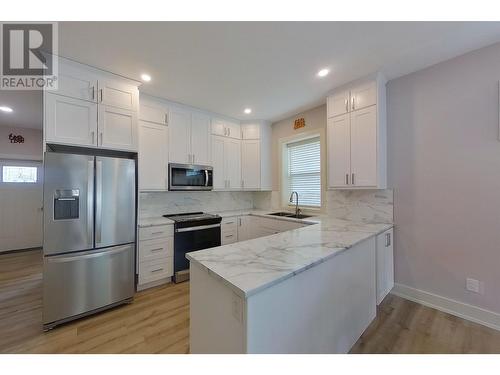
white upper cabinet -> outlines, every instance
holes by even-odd
[[[241,186],[243,190],[257,191],[264,190],[272,190],[271,155],[271,128],[269,123],[260,121],[241,123],[241,132],[242,136],[241,147]]]
[[[210,117],[204,114],[198,113],[192,113],[191,130],[191,146],[192,162],[193,164],[210,165],[210,153],[211,145],[210,128],[211,124]]]
[[[44,120],[45,142],[90,147],[98,147],[136,152],[138,145],[138,127],[137,123],[138,111],[138,85],[133,82],[90,67],[60,58],[59,67],[60,73],[57,91],[44,93]]]
[[[49,93],[45,93],[44,100],[44,120],[45,128],[44,133],[46,142],[52,143],[62,143],[70,145],[97,147],[98,115],[97,104],[92,102],[86,101]]]
[[[345,90],[328,97],[327,100],[327,108],[328,118],[329,118],[347,113],[349,111],[350,101],[349,103],[350,97],[350,92],[347,90]]]
[[[211,148],[212,150],[211,157],[212,155],[212,160],[211,164],[213,168],[213,190],[225,190],[227,187],[227,180],[225,174],[225,157],[224,153],[225,147],[225,138],[220,136],[212,136],[212,144]]]
[[[99,103],[106,106],[111,106],[137,112],[138,108],[139,93],[136,86],[114,80],[106,79],[101,79],[98,81],[99,95]]]
[[[354,186],[377,187],[377,181],[377,114],[376,107],[372,106],[351,113],[351,179],[350,183]]]
[[[225,164],[225,174],[227,181],[227,188],[231,190],[241,190],[241,140],[229,138],[225,140],[224,150]]]
[[[241,139],[241,127],[239,123],[234,122],[226,120],[219,119],[214,117],[211,122],[211,134],[216,135],[237,139]]]
[[[100,106],[98,112],[98,129],[99,133],[98,142],[98,146],[103,148],[110,149],[120,150],[137,151],[138,145],[137,116],[137,112],[120,108],[108,106]]]
[[[139,141],[138,160],[139,190],[146,191],[168,191],[168,108],[163,104],[141,96],[140,104],[139,125]]]
[[[383,189],[387,187],[386,176],[386,98],[385,79],[378,74],[375,78],[351,85],[336,92],[327,98],[327,111],[328,115],[327,130],[328,174],[328,187],[334,189],[361,189],[365,188],[374,189]],[[348,97],[348,107],[339,105]]]
[[[329,187],[348,187],[349,185],[351,169],[350,161],[351,153],[350,128],[349,115],[345,114],[332,118],[328,119],[327,126],[327,138],[329,159],[328,168]]]
[[[191,163],[191,113],[183,109],[171,108],[169,114],[169,163]]]

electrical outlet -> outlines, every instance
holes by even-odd
[[[467,290],[475,293],[482,294],[484,293],[484,287],[482,282],[478,280],[470,278],[466,278],[466,288]]]

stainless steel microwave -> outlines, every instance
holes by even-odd
[[[174,191],[180,191],[185,190],[196,191],[213,190],[213,169],[211,166],[184,164],[169,163],[169,190]]]

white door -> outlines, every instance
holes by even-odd
[[[192,162],[193,164],[210,165],[210,145],[211,147],[210,125],[211,125],[209,116],[203,115],[204,114],[192,113],[191,130],[191,146]]]
[[[45,119],[45,136],[47,143],[59,143],[82,146],[97,146],[97,104],[92,102],[72,98],[48,93],[44,95],[45,101],[45,111],[44,115]]]
[[[260,139],[260,124],[243,124],[242,126],[241,124],[241,129],[242,139],[247,140],[253,140]]]
[[[377,187],[377,121],[376,106],[372,106],[361,110],[351,112],[351,184],[356,187]]]
[[[191,155],[190,151],[191,147],[191,115],[189,112],[178,109],[171,109],[169,115],[169,163],[191,163]]]
[[[349,186],[351,176],[350,175],[350,171],[351,167],[350,163],[350,133],[349,114],[345,114],[345,115],[329,118],[327,123],[328,153],[328,186],[333,188],[338,187],[345,187]]]
[[[376,104],[377,100],[377,87],[376,82],[372,81],[355,87],[351,90],[351,110],[357,110]]]
[[[99,105],[99,125],[98,123],[99,136],[98,145],[101,147],[111,149],[131,151],[137,151],[138,145],[137,112],[110,106]]]
[[[236,139],[226,138],[225,140],[224,153],[226,177],[228,181],[228,188],[231,190],[241,190],[241,141]]]
[[[260,140],[242,140],[241,143],[241,166],[242,184],[242,188],[246,190],[255,190],[260,188],[261,165],[260,154]]]
[[[224,138],[219,136],[212,136],[212,143],[211,150],[212,148],[211,157],[211,164],[213,168],[213,190],[225,190],[227,185],[226,182],[226,178],[224,169],[225,165],[224,160],[225,160],[224,155],[225,145]]]
[[[229,137],[237,139],[241,139],[241,127],[239,123],[232,122],[228,121],[226,121],[226,135]]]
[[[100,103],[106,106],[111,106],[132,111],[138,111],[139,93],[137,87],[126,83],[103,79],[98,80],[99,96],[99,103]]]
[[[168,128],[166,125],[143,121],[139,121],[139,139],[138,162],[139,186],[139,190],[147,191],[156,190],[168,190]]]
[[[13,161],[0,161],[0,252],[12,250],[42,247],[42,216],[43,194],[42,174],[43,170],[41,162]]]
[[[61,62],[59,66],[58,79],[58,87],[57,94],[67,96],[78,99],[97,102],[97,77],[86,70],[78,68],[78,67]]]
[[[226,136],[226,126],[224,121],[223,120],[214,118],[214,119],[211,120],[211,133],[214,135]]]
[[[340,115],[345,114],[349,111],[349,91],[344,91],[327,97],[327,117],[329,118]]]

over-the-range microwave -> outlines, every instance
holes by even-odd
[[[213,168],[210,166],[186,164],[169,163],[169,191],[180,191],[185,190],[196,191],[213,190]]]

